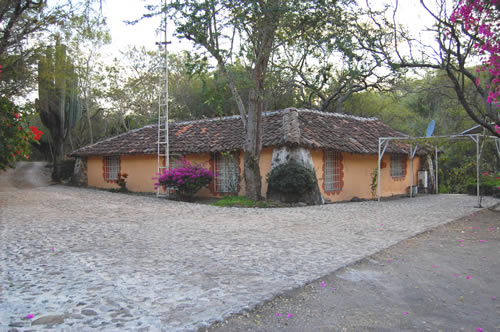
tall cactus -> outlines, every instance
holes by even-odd
[[[66,54],[66,46],[61,44],[57,40],[55,48],[48,48],[45,55],[40,57],[38,65],[38,82],[39,98],[34,102],[43,124],[49,129],[54,145],[54,150],[53,161],[56,166],[64,157],[64,144],[68,136],[70,131],[81,117],[82,111],[81,102],[79,96],[78,82],[74,67],[71,63]],[[54,167],[53,179],[57,180],[61,179],[57,167]]]

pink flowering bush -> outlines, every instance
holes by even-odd
[[[483,72],[487,70],[491,75],[492,79],[486,86],[488,92],[487,103],[496,103],[497,107],[500,107],[500,33],[498,21],[498,17],[500,12],[500,0],[460,0],[457,7],[450,17],[451,21],[455,24],[462,24],[465,31],[470,35],[474,35],[474,47],[478,55],[481,56],[482,65],[477,68],[475,72]],[[479,87],[479,78],[477,78],[476,83]],[[497,127],[497,132],[500,132]]]
[[[209,170],[198,164],[194,165],[184,160],[182,167],[166,170],[157,178],[158,182],[155,183],[155,190],[161,185],[164,189],[169,188],[174,188],[177,194],[182,198],[189,200],[202,188],[208,186],[214,177]]]

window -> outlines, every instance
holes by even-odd
[[[113,181],[118,180],[118,174],[120,171],[120,156],[105,156],[103,161],[104,163],[104,179],[107,181]]]
[[[214,191],[224,193],[238,193],[239,174],[238,159],[238,154],[234,153],[217,153],[214,157]]]
[[[183,156],[181,155],[169,155],[169,169],[174,169],[183,167],[184,163],[183,162]]]
[[[406,159],[407,159],[405,155],[391,155],[391,176],[394,178],[404,178],[406,174]]]
[[[325,192],[338,191],[342,189],[341,164],[342,160],[342,156],[340,152],[329,151],[325,151],[324,162],[324,188]]]

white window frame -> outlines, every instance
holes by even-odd
[[[238,193],[239,175],[239,170],[238,153],[215,153],[214,156],[214,192],[223,193]]]
[[[114,181],[118,180],[118,174],[120,171],[120,158],[119,154],[114,156],[104,156],[103,161],[104,175],[104,179],[107,181]]]
[[[324,186],[325,192],[339,191],[342,189],[341,166],[342,159],[341,152],[331,151],[326,150],[324,158]]]
[[[392,154],[391,157],[391,177],[394,178],[404,178],[406,175],[406,160],[407,156],[406,155],[398,154]]]

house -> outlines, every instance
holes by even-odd
[[[263,113],[263,131],[260,167],[262,178],[262,195],[266,197],[267,189],[266,176],[273,167],[291,158],[298,160],[315,171],[322,197],[331,201],[345,201],[354,198],[374,198],[371,186],[378,163],[378,137],[406,136],[374,118],[367,118],[302,109],[288,108],[288,109]],[[197,196],[213,197],[234,194],[245,195],[245,187],[243,176],[243,146],[245,134],[240,116],[225,117],[173,123],[169,124],[170,165],[177,166],[182,156],[191,163],[200,163],[214,173],[214,180],[208,189],[202,189]],[[107,188],[118,188],[114,181],[119,171],[128,173],[127,186],[129,190],[139,192],[154,192],[154,180],[157,170],[157,125],[150,125],[124,133],[81,148],[73,152],[72,156],[77,157],[82,181],[90,187]],[[410,184],[410,168],[407,147],[402,144],[390,144],[381,162],[382,196],[405,194]],[[421,163],[418,154],[413,161],[414,179]]]

